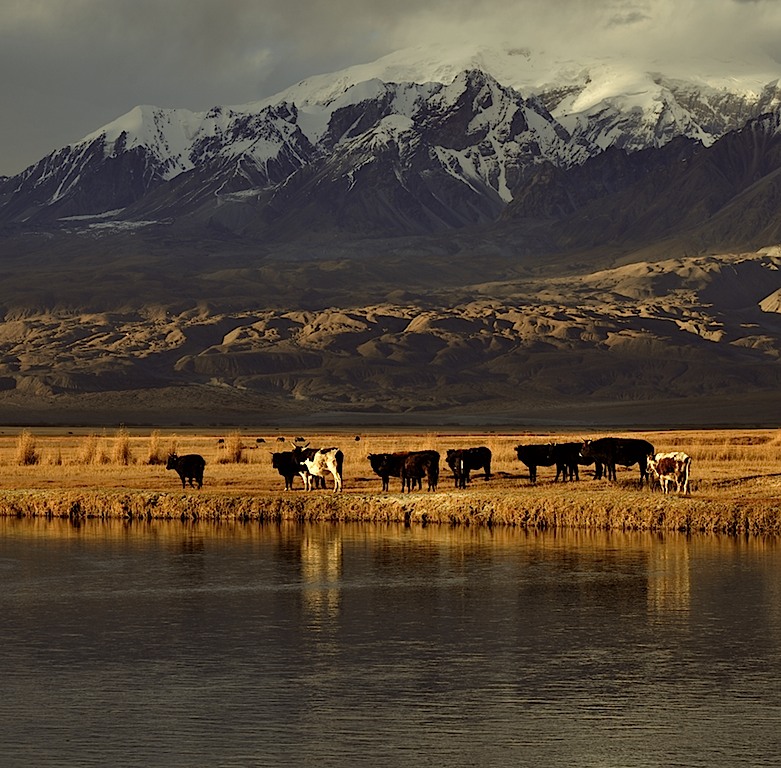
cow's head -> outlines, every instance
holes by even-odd
[[[292,463],[292,452],[278,452],[276,453],[272,453],[272,467],[276,469],[284,468]]]
[[[372,468],[375,472],[381,469],[385,465],[387,458],[387,454],[371,454],[371,453],[367,455],[368,462],[369,461]]]
[[[176,453],[170,453],[167,459],[166,469],[170,470],[176,468],[176,464],[178,460],[178,457]]]

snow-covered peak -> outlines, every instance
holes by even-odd
[[[192,167],[188,155],[194,139],[209,121],[209,113],[196,113],[183,109],[168,109],[147,105],[135,107],[125,114],[82,139],[79,144],[91,143],[97,139],[103,139],[108,149],[120,139],[124,138],[123,151],[139,147],[150,150],[165,167],[165,175],[169,178]]]
[[[464,70],[479,69],[490,74],[500,83],[514,88],[526,96],[560,88],[579,87],[583,89],[581,108],[586,109],[599,101],[621,95],[628,88],[640,91],[654,82],[654,73],[663,72],[667,78],[691,81],[705,87],[728,91],[745,96],[758,96],[765,84],[778,78],[778,65],[759,53],[755,61],[721,59],[635,62],[604,57],[576,59],[511,44],[483,45],[460,45],[432,44],[399,50],[371,62],[353,66],[337,72],[312,76],[271,97],[258,102],[257,106],[288,100],[297,104],[326,103],[340,94],[350,85],[374,79],[386,82],[431,82],[450,83]]]

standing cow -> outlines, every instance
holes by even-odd
[[[638,463],[640,473],[640,483],[641,487],[648,477],[647,470],[647,458],[655,452],[652,444],[644,439],[629,438],[606,437],[595,440],[584,440],[580,450],[581,456],[585,459],[591,459],[601,462],[606,469],[607,480],[616,480],[616,464],[628,467]]]
[[[484,469],[484,480],[490,480],[492,455],[490,449],[484,446],[464,449],[448,449],[446,455],[446,461],[453,474],[456,488],[465,488],[470,479],[470,471]]]
[[[289,443],[292,447],[292,454],[300,466],[300,474],[304,483],[305,490],[309,490],[321,488],[325,490],[326,484],[324,475],[313,475],[309,470],[305,462],[306,459],[313,459],[321,449],[309,447],[309,440],[302,444],[298,443]],[[303,438],[295,438],[300,441]]]
[[[422,490],[422,477],[427,477],[427,491],[436,491],[439,477],[439,464],[440,456],[438,452],[433,450],[425,450],[423,451],[409,452],[404,459],[401,470],[402,490],[411,492],[415,486]]]
[[[327,473],[331,474],[334,480],[334,492],[342,491],[343,483],[343,465],[344,455],[340,449],[334,447],[318,449],[313,455],[301,454],[300,462],[306,467],[307,472],[304,476],[306,490],[316,487],[312,482],[317,478],[324,478]]]
[[[663,493],[667,494],[674,484],[677,493],[690,494],[690,477],[691,457],[683,452],[670,452],[668,453],[658,453],[648,457],[648,467],[650,475],[658,481]]]
[[[195,487],[194,480],[197,484],[198,489],[202,488],[204,470],[206,462],[200,454],[188,454],[181,456],[173,453],[168,456],[166,467],[167,470],[175,470],[179,476],[184,490],[187,480],[191,487]]]
[[[306,469],[298,460],[292,451],[285,451],[281,452],[272,453],[272,466],[283,477],[285,484],[285,491],[293,490],[293,482],[296,476],[301,475],[302,477]]]
[[[373,470],[382,480],[382,491],[386,492],[389,491],[389,477],[401,477],[403,464],[409,453],[408,451],[400,452],[372,454],[368,454],[367,458]]]
[[[529,479],[531,483],[536,483],[537,477],[537,468],[540,466],[552,466],[555,462],[552,443],[541,444],[517,445],[515,451],[518,459],[528,467],[529,471]]]

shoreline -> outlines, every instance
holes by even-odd
[[[678,497],[634,489],[615,488],[606,493],[583,493],[550,496],[531,488],[499,493],[490,490],[440,491],[431,494],[302,492],[243,494],[196,492],[157,492],[142,490],[115,491],[92,489],[57,490],[49,489],[0,490],[0,517],[69,519],[75,524],[87,519],[230,521],[266,523],[295,522],[336,522],[399,523],[407,525],[502,526],[541,530],[562,528],[625,531],[674,532],[758,536],[781,536],[781,503],[753,504],[749,501],[721,500],[705,497]]]

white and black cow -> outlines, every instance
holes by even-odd
[[[300,461],[306,468],[307,473],[303,475],[307,491],[314,487],[314,478],[324,478],[328,472],[334,477],[334,492],[341,491],[343,486],[343,467],[344,455],[340,449],[332,447],[316,449],[312,455],[308,455],[306,451],[302,449]]]

